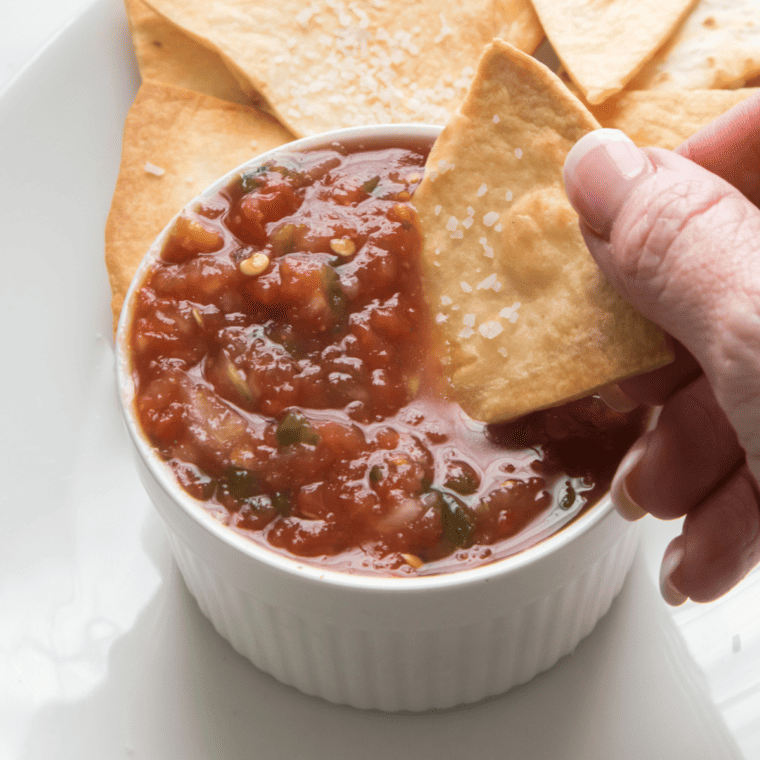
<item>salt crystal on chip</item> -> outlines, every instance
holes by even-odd
[[[158,177],[165,175],[165,169],[150,162],[146,162],[144,166],[144,170],[148,173]]]
[[[515,302],[509,307],[505,307],[499,311],[499,315],[513,323],[517,321],[518,315],[519,317],[517,310],[520,308],[521,304],[520,302]]]
[[[478,242],[483,246],[484,250],[484,255],[489,258],[494,258],[494,251],[492,247],[488,243],[487,238],[481,237]]]
[[[447,25],[443,12],[439,14],[441,25],[441,31],[434,40],[436,44],[441,42],[444,39],[453,33],[453,29]]]
[[[485,338],[492,339],[497,336],[503,331],[503,327],[499,322],[492,320],[484,322],[480,325],[479,330],[480,334]]]

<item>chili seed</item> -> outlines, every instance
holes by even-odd
[[[227,376],[237,391],[249,402],[253,400],[253,396],[249,387],[244,378],[240,374],[238,370],[226,354],[224,354],[225,371]]]
[[[338,239],[334,239],[330,241],[330,249],[339,256],[348,257],[354,254],[356,249],[355,243],[349,238],[345,237]]]
[[[424,564],[423,560],[416,555],[408,553],[401,553],[401,555],[407,563],[412,567],[416,569],[420,568]]]
[[[254,276],[263,273],[269,265],[270,261],[269,257],[259,251],[250,257],[240,262],[239,267],[241,273],[247,276]]]

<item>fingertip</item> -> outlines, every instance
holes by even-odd
[[[613,504],[621,517],[628,521],[637,521],[647,514],[646,510],[639,506],[631,496],[627,483],[627,479],[631,473],[640,463],[647,449],[649,435],[647,434],[637,440],[621,462],[611,484],[610,495]]]
[[[684,594],[674,585],[672,576],[680,565],[685,554],[684,537],[679,536],[672,540],[666,549],[660,569],[659,584],[661,595],[666,602],[671,606],[681,606],[689,597]]]
[[[567,156],[563,170],[566,192],[573,207],[590,228],[603,239],[608,240],[612,224],[620,208],[631,189],[651,168],[651,163],[644,152],[635,145],[631,139],[620,130],[604,128],[586,134],[572,147]]]
[[[620,130],[612,128],[600,128],[583,135],[570,149],[564,163],[563,174],[566,185],[574,183],[577,170],[586,160],[591,152],[597,148],[611,142],[632,143],[629,137]]]
[[[671,580],[693,601],[699,603],[714,601],[735,587],[760,560],[760,512],[756,487],[745,463],[694,509],[687,514],[682,526],[681,544],[685,550],[682,560],[670,573]]]

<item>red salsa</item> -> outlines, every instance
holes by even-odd
[[[422,176],[429,144],[354,143],[304,152],[291,151],[236,177],[228,186],[180,217],[137,295],[131,334],[136,413],[146,434],[184,488],[222,522],[252,540],[313,563],[345,571],[405,575],[443,572],[476,566],[512,554],[550,535],[593,504],[608,488],[617,463],[641,430],[643,414],[620,415],[592,397],[506,424],[487,426],[473,421],[442,397],[429,345],[430,325],[417,264],[422,235],[410,199]]]

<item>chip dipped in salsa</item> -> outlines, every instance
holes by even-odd
[[[391,142],[337,142],[320,149],[279,151],[271,160],[238,174],[228,185],[178,217],[135,296],[129,337],[137,416],[145,434],[185,490],[218,519],[251,540],[304,561],[347,572],[404,575],[447,572],[476,566],[510,555],[547,537],[593,505],[607,491],[617,463],[643,428],[644,412],[619,415],[594,396],[502,424],[485,425],[472,420],[446,398],[433,344],[418,262],[422,235],[411,198],[422,177],[430,143],[408,139]]]

